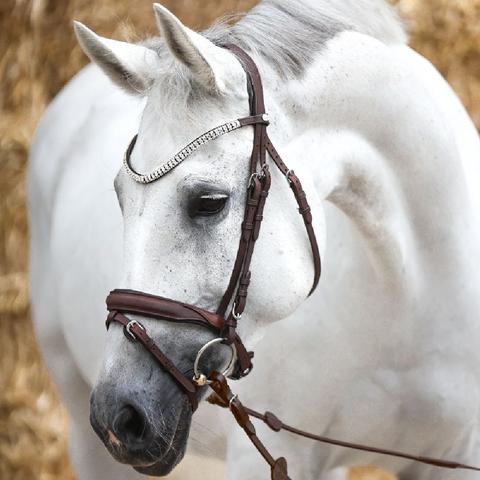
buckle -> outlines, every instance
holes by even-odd
[[[129,341],[135,342],[137,341],[137,337],[135,335],[131,330],[131,328],[135,325],[145,332],[146,332],[146,330],[144,326],[139,322],[135,320],[131,320],[124,328],[124,333],[126,337]]]
[[[267,174],[269,170],[269,166],[265,163],[261,168],[259,172],[255,172],[250,176],[248,184],[248,189],[252,188],[254,179],[262,180]]]

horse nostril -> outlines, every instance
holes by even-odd
[[[145,415],[140,411],[131,405],[126,405],[118,412],[113,422],[113,430],[116,436],[127,446],[138,445],[144,440],[147,435],[147,423]]]

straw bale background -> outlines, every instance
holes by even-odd
[[[0,0],[0,7],[0,348],[0,480],[34,480],[74,479],[68,461],[66,442],[67,421],[39,356],[30,324],[27,285],[27,235],[24,176],[28,149],[33,130],[44,108],[55,94],[86,62],[75,41],[71,27],[72,18],[83,21],[102,34],[130,40],[139,39],[155,31],[150,0]],[[411,25],[413,46],[433,61],[449,79],[480,127],[480,0],[391,0],[396,2]],[[228,12],[248,9],[256,0],[162,0],[164,4],[193,28],[202,28],[218,16]]]

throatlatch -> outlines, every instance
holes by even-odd
[[[258,418],[275,431],[285,430],[298,435],[328,444],[403,458],[450,469],[460,468],[480,471],[480,468],[454,462],[415,456],[394,451],[334,440],[299,430],[283,423],[272,413],[261,414],[242,405],[238,397],[231,392],[226,378],[241,379],[251,371],[253,353],[247,351],[237,332],[237,325],[246,307],[251,275],[250,267],[256,241],[259,237],[264,208],[272,182],[266,153],[289,183],[303,219],[311,247],[314,267],[314,277],[310,295],[318,285],[321,272],[320,254],[312,223],[312,213],[300,181],[296,174],[285,165],[269,138],[267,131],[269,120],[265,110],[263,89],[260,75],[254,62],[246,52],[234,45],[225,45],[239,60],[247,75],[249,90],[250,116],[231,121],[210,130],[191,142],[167,162],[146,174],[137,173],[131,166],[130,157],[135,145],[137,136],[133,138],[125,154],[124,167],[133,180],[145,184],[154,182],[173,169],[201,146],[223,135],[247,126],[252,126],[254,130],[253,145],[249,166],[246,201],[237,254],[228,286],[216,312],[211,312],[196,306],[132,290],[113,290],[106,299],[109,313],[106,323],[107,329],[113,321],[122,325],[127,339],[139,342],[153,357],[162,369],[171,376],[188,397],[193,412],[197,409],[199,390],[208,384],[215,392],[209,398],[210,403],[229,408],[238,423],[270,467],[272,480],[289,480],[285,457],[275,459],[258,438],[250,417]],[[158,320],[199,325],[213,332],[218,337],[204,345],[198,353],[194,366],[194,377],[190,378],[178,369],[156,344],[139,321],[128,319],[128,314],[139,315]],[[206,375],[199,370],[199,360],[206,349],[219,342],[232,346],[232,358],[223,374],[214,371]]]

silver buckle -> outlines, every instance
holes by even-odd
[[[131,328],[135,325],[137,326],[145,332],[146,332],[146,330],[144,326],[139,322],[135,320],[130,320],[126,326],[125,325],[124,332],[130,337],[129,340],[136,341],[137,341],[137,339],[135,335],[131,330]]]
[[[259,172],[255,172],[250,176],[248,184],[248,188],[251,188],[253,185],[253,180],[256,178],[260,180],[264,178],[269,169],[269,165],[265,163],[261,168]]]
[[[209,378],[199,370],[199,362],[205,351],[215,344],[224,342],[224,338],[216,338],[206,343],[200,350],[199,350],[195,359],[193,368],[194,372],[193,381],[199,386],[203,386],[211,384],[211,380],[207,379]],[[222,374],[227,378],[233,371],[236,363],[237,357],[236,347],[232,344],[228,344],[231,350],[232,354],[229,362]]]
[[[253,183],[255,178],[260,179],[262,178],[263,174],[262,172],[255,172],[250,176],[248,184],[248,189],[252,188],[253,187]]]

